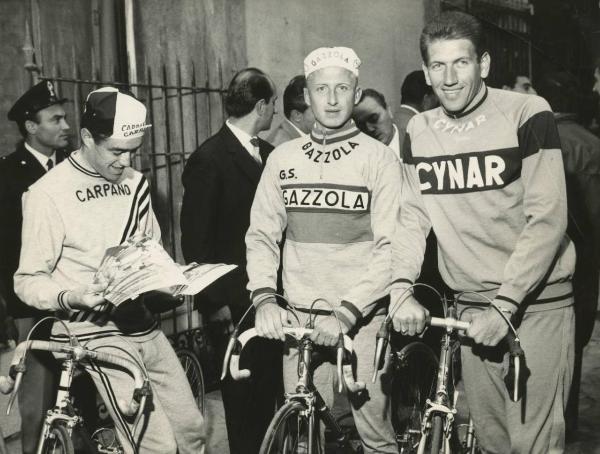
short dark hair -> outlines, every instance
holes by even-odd
[[[423,70],[417,70],[408,74],[405,78],[401,87],[401,102],[420,105],[423,101],[423,98],[428,94],[432,94],[433,92],[431,87],[427,84]]]
[[[442,13],[434,18],[424,28],[420,37],[420,50],[423,61],[428,64],[428,45],[437,40],[449,40],[468,39],[473,43],[478,59],[482,56],[485,51],[483,41],[483,29],[479,20],[468,14],[458,11],[450,11]]]
[[[25,125],[26,121],[32,121],[38,124],[40,123],[40,119],[39,112],[40,111],[33,113],[18,121],[17,120],[17,125],[20,133],[23,138],[27,138],[28,134],[28,132]]]
[[[291,79],[284,91],[283,96],[283,108],[285,117],[289,119],[292,110],[296,110],[303,114],[308,107],[304,98],[304,88],[306,88],[306,79],[304,75],[298,75]]]
[[[386,109],[387,107],[387,103],[383,94],[376,90],[371,88],[367,88],[363,90],[362,89],[361,99],[360,97],[359,104],[367,97],[370,97],[374,99],[382,108]]]
[[[251,112],[254,108],[257,102],[262,99],[269,103],[274,94],[274,89],[270,80],[266,74],[261,70],[257,68],[250,67],[241,70],[235,74],[229,85],[225,101],[225,109],[228,115],[235,118],[243,117]]]

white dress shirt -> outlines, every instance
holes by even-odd
[[[24,145],[27,150],[39,161],[43,168],[47,171],[49,170],[47,164],[49,159],[52,160],[53,166],[57,165],[56,164],[56,153],[54,150],[51,156],[47,156],[40,152],[36,150],[30,145],[26,142],[24,142]]]
[[[262,164],[262,159],[260,155],[259,148],[252,145],[251,140],[254,136],[251,136],[246,132],[236,126],[228,119],[226,123],[227,126],[251,156],[253,158],[259,163]]]

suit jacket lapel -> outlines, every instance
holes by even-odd
[[[30,176],[32,181],[35,181],[41,177],[46,173],[46,170],[36,158],[25,147],[22,142],[17,149],[16,152],[22,164],[26,168],[26,173]]]
[[[237,166],[253,183],[258,184],[263,166],[260,165],[254,160],[227,126],[223,125],[221,132],[226,150],[227,152],[231,153],[234,162]],[[261,157],[262,155],[262,149],[261,151]]]

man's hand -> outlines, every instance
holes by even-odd
[[[404,300],[396,311],[393,316],[393,323],[394,329],[404,335],[413,336],[420,333],[424,330],[426,320],[429,315],[429,311],[416,300],[413,295],[404,298]],[[392,303],[389,307],[393,308],[396,303]]]
[[[343,323],[338,324],[337,319],[333,316],[326,317],[317,323],[310,337],[312,341],[319,345],[329,347],[333,347],[337,345],[340,332],[340,324],[343,335],[347,333],[348,329]]]
[[[465,334],[474,340],[474,342],[486,346],[495,346],[505,337],[508,332],[508,325],[495,308],[489,306],[486,310],[478,311],[478,313],[471,313],[471,323]]]
[[[264,337],[271,339],[277,339],[285,341],[285,335],[282,328],[290,324],[287,315],[287,311],[279,306],[274,299],[270,301],[263,302],[256,311],[255,320],[255,328],[258,335]]]
[[[103,293],[107,286],[106,281],[101,283],[93,283],[87,286],[83,286],[75,289],[69,290],[66,295],[66,302],[74,309],[90,309],[106,301],[103,295]]]

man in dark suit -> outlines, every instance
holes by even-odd
[[[66,115],[62,105],[66,100],[58,97],[51,81],[42,81],[34,86],[19,98],[8,113],[8,119],[16,122],[23,139],[17,146],[16,151],[0,159],[0,206],[2,221],[0,225],[0,298],[6,300],[8,316],[16,319],[18,331],[19,341],[24,340],[34,323],[46,314],[36,310],[22,302],[14,293],[13,276],[18,267],[21,244],[21,227],[22,223],[21,196],[31,185],[66,157],[66,151],[69,126],[66,121]],[[51,406],[55,388],[51,357],[37,352],[33,352],[28,355],[27,372],[24,376],[19,395],[19,407],[23,423],[21,429],[23,453],[27,454],[35,452],[45,410]],[[48,338],[50,323],[35,332],[33,338]]]
[[[235,264],[239,267],[202,292],[196,299],[197,308],[208,318],[209,338],[214,348],[217,364],[221,364],[230,332],[250,305],[249,293],[246,289],[247,284],[245,235],[249,225],[250,210],[265,161],[273,146],[255,136],[260,132],[270,128],[276,99],[276,89],[270,78],[258,68],[249,68],[239,71],[230,83],[226,100],[226,110],[229,117],[219,132],[203,143],[190,157],[184,170],[182,180],[185,189],[181,214],[182,250],[187,262]],[[276,399],[281,386],[281,347],[266,340],[259,340],[244,351],[242,361],[247,358],[246,366],[253,370],[250,382],[235,382],[228,376],[221,384],[231,454],[249,454],[257,452],[276,405]],[[247,320],[243,327],[253,327],[253,320]]]

